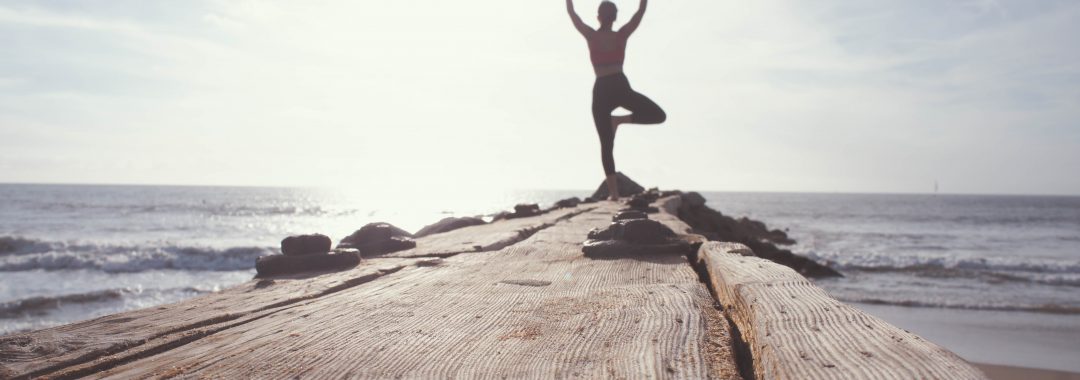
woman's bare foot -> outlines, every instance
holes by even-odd
[[[611,118],[612,122],[612,132],[616,134],[618,127],[622,124],[629,123],[631,120],[631,115],[622,115],[620,116],[614,116]]]
[[[619,192],[617,183],[617,179],[615,174],[611,174],[606,177],[607,187],[608,185],[609,195],[608,200],[613,201],[619,201]]]

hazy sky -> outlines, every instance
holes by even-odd
[[[589,112],[593,77],[584,40],[573,30],[561,0],[266,1],[1,1],[0,9],[0,182],[130,183],[465,188],[479,187],[580,189],[596,187],[602,176],[598,141]],[[620,130],[615,151],[617,167],[647,185],[684,189],[770,191],[928,192],[936,179],[945,193],[1080,193],[1080,0],[789,0],[733,1],[653,0],[643,23],[629,44],[626,70],[634,87],[663,105],[670,119],[662,126],[627,126]],[[577,0],[580,15],[594,25],[596,0]],[[638,2],[621,0],[620,23],[629,17]]]

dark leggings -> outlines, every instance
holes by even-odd
[[[627,78],[624,74],[620,73],[597,78],[595,83],[593,93],[592,111],[596,127],[600,140],[602,161],[605,174],[610,175],[615,173],[615,167],[613,155],[613,149],[615,134],[611,127],[612,117],[611,113],[620,106],[632,112],[631,123],[638,124],[658,124],[666,121],[666,113],[653,101],[632,89]]]

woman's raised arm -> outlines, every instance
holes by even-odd
[[[627,23],[620,29],[618,33],[625,38],[629,37],[639,26],[644,14],[647,7],[647,0],[640,0],[639,6],[637,11]]]
[[[566,0],[567,10],[574,25],[577,30],[584,36],[588,37],[588,35],[594,31],[592,28],[585,24],[577,14],[574,8],[572,0]]]

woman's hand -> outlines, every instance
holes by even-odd
[[[594,30],[583,22],[576,12],[574,8],[572,0],[566,0],[567,11],[575,27],[581,34],[587,38]]]

